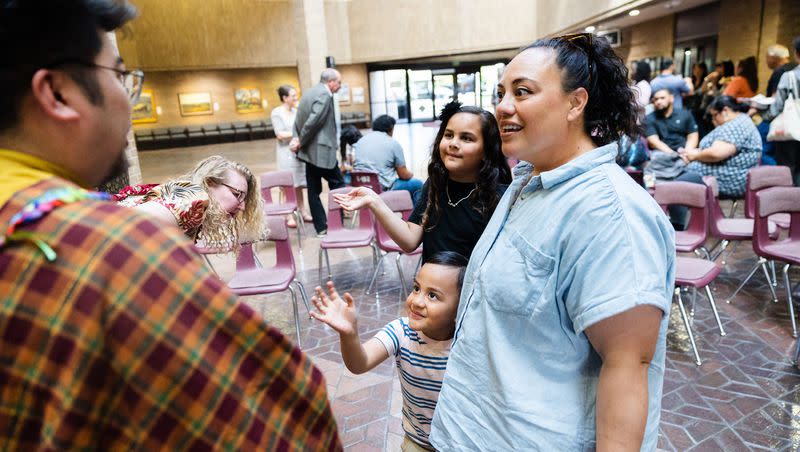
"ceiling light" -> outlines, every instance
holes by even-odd
[[[634,17],[639,15],[640,13],[641,12],[637,9],[634,9],[628,12],[629,16],[633,16]]]
[[[591,33],[595,31],[596,27],[592,25],[585,27],[585,31],[588,33]]]

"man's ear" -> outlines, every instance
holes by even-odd
[[[588,103],[588,93],[585,88],[581,87],[576,89],[569,94],[570,109],[567,118],[568,121],[575,121],[579,117],[580,117]]]
[[[79,118],[80,114],[74,107],[75,102],[81,94],[77,92],[81,89],[66,74],[60,71],[53,71],[46,69],[39,69],[34,74],[31,80],[31,88],[33,101],[45,115],[59,121],[73,121]]]

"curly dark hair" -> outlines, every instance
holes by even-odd
[[[627,68],[624,62],[614,51],[607,39],[595,37],[590,32],[538,40],[521,51],[536,48],[548,48],[554,50],[556,66],[561,70],[562,89],[567,93],[583,87],[588,93],[588,101],[584,111],[584,130],[598,147],[619,140],[623,135],[636,136],[641,132],[637,120],[637,106],[634,93],[629,85]]]
[[[432,230],[436,225],[434,218],[438,219],[441,212],[439,201],[439,196],[445,189],[449,177],[449,173],[442,160],[439,148],[449,121],[453,116],[459,113],[466,113],[475,115],[481,120],[481,131],[483,142],[483,154],[477,180],[479,188],[469,197],[475,210],[485,218],[491,216],[499,200],[497,189],[498,184],[509,184],[512,178],[510,169],[506,159],[502,152],[499,128],[495,117],[490,112],[474,106],[464,106],[456,100],[447,104],[442,110],[440,116],[441,124],[431,150],[431,158],[428,166],[427,205],[420,224],[428,231]]]

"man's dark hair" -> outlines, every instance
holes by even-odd
[[[793,46],[796,54],[800,54],[800,36],[794,37]]]
[[[426,260],[425,263],[440,265],[459,269],[457,280],[457,287],[459,290],[459,294],[462,287],[468,261],[468,258],[456,252],[450,251],[440,251],[435,253]]]
[[[97,30],[112,31],[120,27],[136,16],[137,8],[123,0],[2,0],[0,4],[0,67],[0,132],[16,125],[19,120],[21,101],[30,91],[31,78],[36,71],[42,68],[59,66],[81,87],[91,102],[99,105],[103,100],[94,69],[85,65],[93,63],[102,48],[102,42]]]
[[[660,66],[660,71],[663,71],[669,69],[673,64],[673,60],[669,58],[665,58],[661,61]]]
[[[381,115],[376,118],[373,122],[372,127],[373,131],[378,131],[388,133],[393,129],[397,121],[392,117],[388,115]]]

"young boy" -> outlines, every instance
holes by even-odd
[[[353,299],[349,293],[344,293],[344,299],[340,298],[332,282],[328,282],[328,296],[318,287],[312,300],[318,311],[310,314],[339,332],[341,352],[346,367],[355,374],[367,372],[391,356],[395,357],[403,393],[403,425],[406,435],[401,450],[433,450],[428,440],[430,426],[445,370],[455,327],[455,318],[467,261],[464,256],[453,252],[440,252],[433,255],[421,268],[415,279],[413,289],[406,301],[408,315],[391,322],[373,337],[364,343],[360,342],[357,325],[357,314]]]

